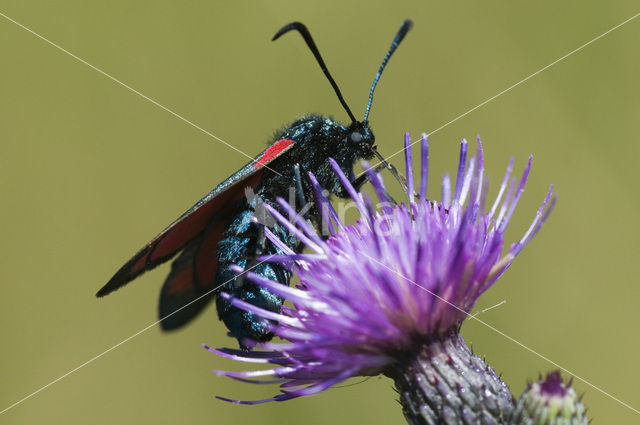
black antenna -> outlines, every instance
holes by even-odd
[[[355,122],[357,121],[343,97],[335,81],[329,72],[311,35],[306,26],[299,22],[291,22],[283,27],[276,33],[272,39],[274,41],[284,34],[292,30],[297,30],[303,38],[316,59],[322,70],[332,86],[340,102],[352,121]],[[400,39],[400,40],[404,37],[404,33]],[[398,41],[394,41],[397,46]],[[398,39],[399,33],[396,39]],[[386,56],[390,56],[390,52],[389,54]]]
[[[380,67],[375,77],[370,90],[370,94],[364,117],[363,122],[367,122],[373,98],[374,91],[380,78],[382,73],[388,62],[391,56],[397,48],[408,32],[412,28],[413,24],[412,20],[406,19],[402,24],[395,37],[387,53],[384,58]]]

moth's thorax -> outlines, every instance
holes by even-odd
[[[280,158],[276,159],[279,163],[275,164],[280,174],[270,179],[271,191],[275,196],[284,196],[285,191],[293,185],[293,166],[298,163],[303,173],[302,177],[308,189],[308,193],[312,200],[314,195],[308,186],[306,173],[312,172],[318,180],[321,186],[333,194],[341,192],[342,188],[338,178],[327,160],[331,157],[337,162],[344,173],[351,179],[353,178],[353,168],[355,163],[362,159],[368,159],[372,157],[375,138],[367,122],[354,122],[347,126],[329,117],[318,115],[307,115],[296,120],[276,133],[272,143],[285,139],[294,140],[294,146]]]

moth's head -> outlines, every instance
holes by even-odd
[[[353,122],[347,129],[345,140],[346,149],[354,153],[354,159],[369,159],[373,157],[374,153],[374,149],[375,137],[367,122]]]

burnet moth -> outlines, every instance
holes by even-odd
[[[412,26],[411,20],[405,20],[396,35],[372,83],[363,121],[356,120],[327,68],[307,28],[301,22],[288,23],[276,33],[273,41],[292,30],[299,32],[327,78],[352,122],[347,126],[328,118],[313,114],[303,116],[278,132],[267,149],[216,187],[146,245],[115,273],[113,277],[96,293],[99,298],[106,295],[177,255],[160,293],[159,314],[163,331],[177,329],[191,320],[215,297],[218,315],[243,348],[247,341],[268,341],[271,337],[267,321],[233,306],[219,294],[222,290],[234,297],[273,312],[279,312],[283,301],[279,297],[239,276],[231,269],[234,264],[244,268],[250,266],[255,273],[288,286],[291,274],[279,264],[255,262],[256,256],[282,253],[279,249],[264,237],[264,227],[255,224],[256,208],[264,202],[277,208],[276,197],[286,198],[291,187],[298,187],[303,199],[313,199],[313,192],[309,183],[300,179],[300,173],[312,172],[323,188],[340,197],[347,196],[327,159],[332,157],[348,177],[356,181],[353,170],[355,161],[378,157],[386,167],[393,169],[378,153],[374,144],[375,139],[368,122],[374,91],[387,62]],[[292,251],[300,252],[303,245],[282,226],[274,225],[271,229]],[[317,226],[319,213],[312,205],[306,217]]]

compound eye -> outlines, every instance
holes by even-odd
[[[363,135],[359,132],[356,131],[356,132],[351,133],[350,137],[351,141],[356,143],[360,142],[363,138]]]

